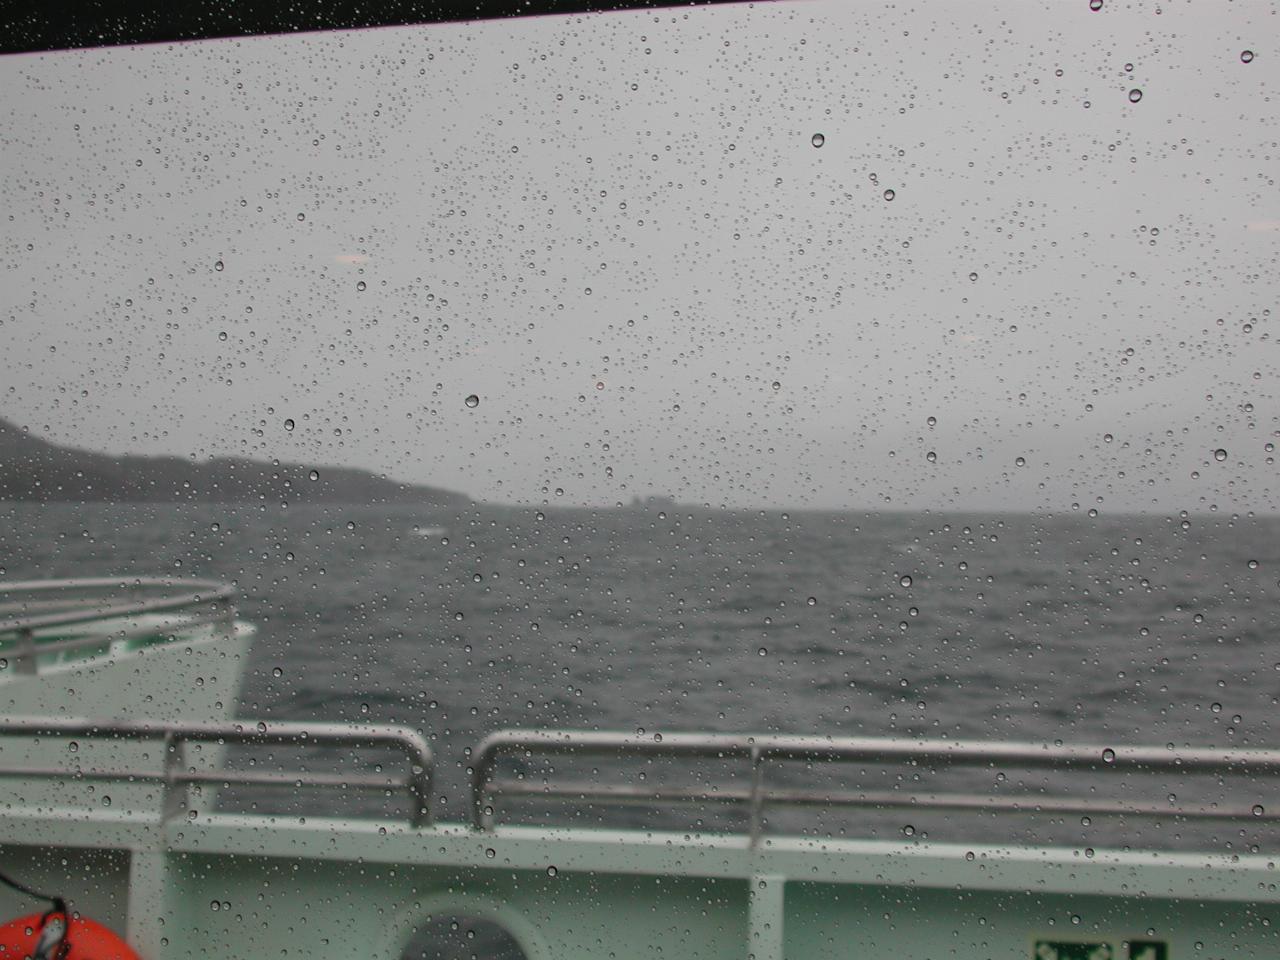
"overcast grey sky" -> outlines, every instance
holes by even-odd
[[[655,491],[718,505],[1147,510],[1277,510],[1275,296],[1280,235],[1279,25],[1275,3],[1029,2],[799,3],[558,17],[0,58],[0,196],[3,202],[0,413],[54,439],[102,449],[353,464],[502,501],[606,505]]]

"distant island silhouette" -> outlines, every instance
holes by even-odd
[[[154,457],[135,455],[113,456],[55,444],[34,435],[0,417],[0,501],[222,502],[263,500],[271,502],[311,503],[325,502],[459,506],[473,502],[464,494],[426,485],[402,483],[356,468],[284,463],[272,464],[245,458],[219,458],[197,461],[167,456]]]

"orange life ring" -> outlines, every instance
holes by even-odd
[[[71,919],[62,949],[54,948],[58,956],[50,956],[48,960],[141,960],[125,941],[105,926],[87,917],[76,916]],[[62,915],[58,913],[32,913],[0,925],[0,960],[22,960],[33,956],[45,931],[45,923],[62,921]]]

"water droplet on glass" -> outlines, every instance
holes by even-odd
[[[474,408],[478,406],[480,401],[478,395],[473,394],[466,397],[464,401],[465,405],[469,408]]]
[[[1143,93],[1140,89],[1134,88],[1129,91],[1128,98],[1132,103],[1137,103],[1142,99]]]
[[[909,837],[915,835],[915,826],[908,824],[903,827],[902,831],[904,835]]]
[[[821,133],[813,133],[811,140],[812,145],[816,148],[822,147],[825,142],[825,136]]]
[[[362,291],[366,290],[367,285],[366,285],[365,281],[358,281],[356,287],[357,291]]]
[[[319,479],[319,475],[318,471],[313,469],[309,472],[308,476],[309,480],[313,481],[317,481]]]
[[[1219,448],[1214,451],[1213,455],[1216,461],[1226,461],[1228,454],[1226,450]]]
[[[937,455],[935,451],[930,451],[926,453],[926,460],[931,463],[936,463],[937,459]]]
[[[902,587],[910,587],[913,583],[913,578],[909,575],[905,574],[900,576],[899,582]]]
[[[1026,462],[1024,457],[1019,456],[1015,460],[1016,466],[1021,467],[1025,466]]]
[[[816,597],[810,596],[806,600],[807,605],[812,606],[816,605],[817,601]]]
[[[978,272],[970,272],[968,276],[969,276],[970,281],[976,281],[978,278]]]
[[[300,222],[305,221],[305,213],[299,212],[297,215],[297,220]]]
[[[893,189],[886,189],[883,194],[884,199],[887,201],[891,201],[895,198],[896,194]]]
[[[487,848],[485,851],[486,858],[492,859],[496,857],[496,851],[492,848]]]
[[[1265,812],[1264,807],[1259,804],[1252,806],[1252,814],[1256,817],[1261,817]]]
[[[224,262],[220,260],[215,262],[214,267],[215,271],[220,272],[224,270]]]
[[[780,389],[781,385],[779,381],[773,381],[771,385],[772,389],[776,391]]]
[[[557,868],[553,865],[547,867],[547,875],[553,878],[557,876],[558,872]]]
[[[1253,61],[1254,57],[1253,51],[1249,50],[1245,50],[1240,53],[1240,61],[1247,64]]]
[[[278,678],[282,676],[283,672],[282,668],[277,666],[273,668],[272,672],[273,676]]]
[[[1103,6],[1103,0],[1089,0],[1089,6],[1090,10],[1096,12],[1101,10]]]
[[[295,420],[289,418],[284,421],[283,426],[286,431],[291,432],[295,429]]]
[[[1259,565],[1258,560],[1250,559],[1247,564],[1250,569],[1257,569]]]
[[[112,803],[112,798],[108,795],[104,795],[101,799],[101,805],[104,807],[110,807]]]
[[[78,752],[79,746],[76,741],[71,741],[68,745],[68,750],[73,753]]]
[[[1116,754],[1114,750],[1110,748],[1105,748],[1102,754],[1103,763],[1111,764],[1115,762]]]

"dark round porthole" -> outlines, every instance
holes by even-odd
[[[525,954],[513,936],[500,925],[491,921],[463,915],[444,915],[431,918],[417,930],[402,954],[402,960],[525,960]]]

